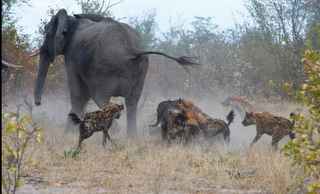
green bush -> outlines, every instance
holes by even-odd
[[[302,61],[306,61],[305,70],[308,74],[308,78],[304,84],[300,84],[300,91],[295,94],[295,100],[302,102],[303,107],[307,109],[307,114],[303,114],[302,109],[299,109],[297,114],[293,114],[293,118],[296,122],[294,129],[297,137],[292,141],[288,142],[281,150],[285,156],[293,158],[293,165],[299,165],[303,167],[303,171],[308,178],[300,177],[296,183],[300,186],[306,186],[307,193],[313,194],[320,193],[320,184],[319,180],[320,172],[320,50],[311,50],[313,49],[305,51]],[[290,84],[286,83],[283,89],[288,89]]]
[[[2,179],[2,186],[7,193],[15,193],[17,189],[21,186],[23,182],[20,178],[26,160],[24,156],[26,148],[28,147],[28,142],[33,139],[37,139],[38,143],[43,143],[40,135],[41,129],[36,127],[36,124],[31,120],[30,116],[26,114],[21,118],[19,113],[3,113],[2,116]],[[37,135],[34,133],[38,132]],[[33,163],[36,165],[36,162]]]

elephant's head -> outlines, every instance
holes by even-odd
[[[50,63],[54,61],[55,57],[62,53],[64,48],[66,44],[66,35],[68,27],[67,18],[68,18],[67,13],[65,9],[61,9],[56,15],[52,17],[50,22],[45,26],[45,39],[40,49],[40,60],[39,69],[36,82],[34,96],[36,105],[40,107],[41,103],[42,91],[47,74]]]

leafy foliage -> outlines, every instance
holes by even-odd
[[[13,112],[11,113],[3,113],[2,116],[2,166],[2,186],[7,193],[15,193],[18,188],[22,185],[21,174],[25,165],[24,163],[28,163],[24,156],[26,150],[28,146],[28,142],[31,140],[36,139],[39,143],[43,142],[39,132],[41,132],[41,129],[37,127],[35,123],[31,120],[30,116],[26,114],[21,118],[19,112],[15,113]],[[36,165],[37,161],[32,164]]]
[[[243,50],[251,57],[247,59],[251,62],[263,78],[261,81],[265,83],[271,78],[275,84],[272,88],[274,92],[284,98],[288,98],[287,93],[282,90],[281,87],[286,80],[292,83],[294,90],[298,90],[298,84],[302,82],[305,78],[300,59],[303,55],[303,51],[307,49],[306,45],[304,44],[307,39],[307,35],[311,33],[316,45],[319,43],[319,35],[315,35],[313,32],[319,21],[320,16],[318,11],[319,9],[319,3],[317,0],[307,1],[282,1],[272,0],[268,1],[260,0],[246,0],[246,6],[253,24],[244,29],[250,30],[252,40],[244,42],[246,47]],[[265,75],[262,74],[263,71]]]
[[[305,174],[310,178],[307,188],[308,193],[316,194],[320,192],[320,121],[320,50],[314,50],[310,49],[305,51],[302,61],[306,62],[304,68],[308,75],[308,78],[305,83],[300,84],[300,91],[296,92],[295,99],[301,101],[304,107],[308,109],[308,113],[306,115],[299,109],[299,114],[295,114],[293,118],[296,122],[295,131],[297,135],[296,139],[287,143],[281,151],[284,152],[285,156],[293,158],[293,165],[301,165]],[[297,183],[300,185],[307,181],[304,177],[299,178]],[[290,88],[290,84],[285,84],[284,89]]]
[[[146,11],[142,13],[142,17],[141,18],[135,17],[130,17],[128,20],[128,21],[133,28],[139,33],[143,41],[143,42],[147,49],[154,49],[158,40],[157,41],[156,35],[156,31],[158,27],[157,23],[155,19],[156,14],[156,10],[149,10],[151,11]]]
[[[110,17],[113,15],[111,11],[110,10],[111,7],[116,5],[122,2],[124,0],[120,0],[112,4],[111,5],[111,1],[99,0],[74,0],[76,1],[79,6],[80,4],[81,9],[83,13],[91,13],[98,14],[102,15],[106,17]]]
[[[11,12],[13,6],[21,7],[26,6],[24,5],[30,6],[29,3],[30,0],[2,0],[2,13],[1,11],[2,17],[2,23],[4,19],[5,20],[10,18],[8,17],[12,14],[12,10]]]

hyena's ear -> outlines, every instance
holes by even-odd
[[[183,107],[180,108],[182,114],[185,115],[186,113],[186,109]]]
[[[120,109],[123,110],[124,108],[124,104],[122,102],[120,106],[119,104]]]
[[[249,118],[250,116],[250,114],[246,111],[245,110],[246,117]]]

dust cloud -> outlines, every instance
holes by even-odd
[[[161,91],[154,92],[151,88],[145,87],[138,105],[137,125],[139,137],[149,137],[144,135],[146,134],[155,136],[160,139],[161,139],[160,129],[150,129],[147,125],[155,123],[156,119],[156,110],[159,103],[165,100],[175,100],[179,98],[184,98],[192,102],[208,115],[213,118],[218,118],[227,122],[226,118],[231,109],[232,108],[222,106],[221,102],[229,96],[224,90],[213,92],[195,92],[187,94],[183,88],[167,87],[163,86],[167,91],[163,97]],[[43,95],[42,98],[41,106],[35,106],[33,100],[33,95],[27,96],[27,101],[31,102],[32,107],[32,111],[31,115],[35,122],[43,124],[43,130],[56,130],[61,132],[65,131],[67,120],[67,116],[71,108],[70,100],[67,94],[59,94],[55,93],[50,95]],[[244,127],[241,123],[242,121],[237,111],[235,109],[235,120],[230,126],[230,144],[236,148],[245,148],[249,146],[256,134],[255,126]],[[110,136],[117,138],[126,138],[126,107],[121,116],[117,121],[110,129]],[[19,108],[21,114],[31,114],[25,103],[21,98],[20,101],[10,102],[7,107],[2,108],[2,112],[15,111]],[[272,104],[265,104],[266,110],[281,116],[288,118],[291,110],[282,108],[280,109],[278,105]],[[98,109],[97,105],[91,100],[90,100],[86,108],[86,112],[91,112]],[[271,137],[264,134],[257,144],[271,144]],[[117,103],[124,103],[124,98],[120,97],[114,97],[109,101]],[[279,146],[281,146],[287,142],[289,138],[285,137],[279,142]],[[218,142],[224,140],[218,135],[216,139]],[[74,134],[78,136],[78,131],[73,129]],[[155,132],[151,130],[159,130]],[[168,93],[168,88],[170,89]]]

